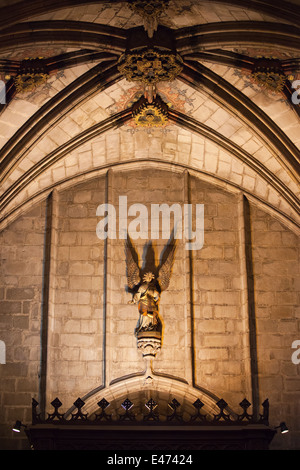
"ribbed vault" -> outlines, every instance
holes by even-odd
[[[299,106],[292,103],[292,81],[297,78],[299,59],[297,55],[300,48],[299,7],[287,2],[269,2],[227,1],[209,2],[215,15],[211,21],[200,14],[208,9],[206,1],[197,9],[197,2],[170,2],[168,23],[163,15],[161,25],[173,36],[175,47],[185,62],[182,72],[169,86],[158,85],[158,91],[171,99],[170,124],[163,130],[143,130],[132,127],[131,106],[141,90],[136,83],[124,80],[117,67],[117,60],[126,49],[128,36],[143,30],[141,19],[126,6],[126,2],[63,1],[37,2],[18,2],[14,15],[3,6],[0,48],[0,72],[7,77],[7,105],[1,105],[0,123],[1,195],[0,201],[2,226],[6,225],[33,202],[46,197],[52,189],[100,174],[112,165],[134,165],[138,162],[165,164],[194,171],[245,193],[277,214],[296,229],[299,225],[299,136],[296,129],[299,124]],[[249,82],[249,71],[255,59],[255,50],[266,55],[278,55],[290,76],[281,94],[270,94]],[[13,78],[22,57],[22,49],[26,58],[36,53],[43,53],[51,74],[48,82],[32,92],[17,94]],[[114,23],[104,16],[111,8],[114,14]],[[189,13],[198,10],[200,23]],[[98,9],[99,17],[90,14]],[[279,119],[284,109],[284,120]],[[182,21],[178,28],[179,17]]]
[[[38,0],[34,0],[27,2],[17,0],[8,3],[18,3],[17,11],[11,11],[5,7],[8,2],[4,1],[0,2],[4,5],[1,14],[2,21],[0,25],[8,26],[35,16],[48,14],[51,12],[56,12],[60,10],[68,9],[68,11],[88,5],[102,4],[107,7],[113,5],[117,10],[123,7],[123,3],[118,0],[104,1],[76,0],[65,0],[59,1],[55,0],[51,0],[46,3],[42,3]],[[243,14],[251,12],[261,15],[261,19],[264,20],[264,15],[276,21],[279,19],[295,24],[299,24],[300,18],[300,14],[295,8],[295,3],[297,6],[297,0],[289,2],[275,2],[271,0],[261,0],[254,2],[247,0],[218,0],[215,4],[220,8],[223,15],[228,16],[228,11],[231,6],[241,10]],[[207,0],[196,6],[207,12],[207,5],[213,3]],[[187,9],[188,4],[193,5],[198,2],[189,1],[184,3],[182,10]],[[180,11],[180,2],[172,2],[176,8]]]

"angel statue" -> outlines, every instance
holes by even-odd
[[[133,292],[132,300],[127,303],[132,304],[138,304],[139,320],[135,332],[136,337],[141,332],[157,331],[161,333],[162,329],[162,324],[159,315],[159,303],[161,292],[167,289],[169,285],[174,258],[175,248],[175,244],[172,245],[166,259],[158,269],[158,274],[157,278],[153,272],[148,271],[143,275],[136,261],[134,260],[131,247],[127,240],[126,246],[127,280],[129,289]]]

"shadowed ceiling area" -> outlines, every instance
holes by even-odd
[[[103,173],[111,167],[156,166],[186,169],[233,190],[241,190],[255,203],[262,205],[295,230],[299,230],[299,121],[300,107],[297,86],[300,75],[300,2],[258,1],[198,1],[190,0],[162,2],[163,7],[157,18],[158,25],[149,35],[144,18],[129,2],[67,0],[42,2],[34,1],[0,2],[0,74],[6,93],[0,104],[1,228],[5,226],[36,201],[44,200],[54,188],[66,187]],[[131,79],[120,66],[127,54],[139,53],[145,49],[159,51],[158,61],[164,61],[165,53],[177,55],[179,65],[176,73],[156,82],[154,91],[164,105],[166,120],[160,125],[141,125],[134,117],[134,111],[147,91],[145,83]],[[135,71],[142,75],[143,68],[137,61]]]

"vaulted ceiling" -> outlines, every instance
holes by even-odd
[[[170,0],[159,18],[159,27],[152,40],[160,47],[170,41],[183,60],[183,68],[175,80],[158,82],[157,91],[169,109],[169,121],[165,126],[143,128],[136,125],[132,117],[132,107],[143,92],[142,83],[126,80],[118,68],[119,57],[145,34],[143,18],[124,1],[50,0],[4,1],[0,2],[0,77],[6,86],[6,104],[0,104],[1,226],[5,226],[30,205],[46,197],[54,189],[77,183],[102,173],[111,167],[119,168],[160,166],[180,170],[187,169],[232,191],[242,191],[255,203],[263,205],[295,230],[299,230],[299,176],[300,136],[299,127],[300,105],[292,96],[298,97],[294,82],[300,79],[300,1],[220,0],[216,1]],[[275,91],[257,82],[253,73],[255,64],[261,57],[277,59],[285,75],[283,88]],[[41,58],[47,67],[48,78],[37,86],[26,91],[18,89],[16,81],[23,60]]]

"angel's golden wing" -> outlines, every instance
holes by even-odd
[[[132,254],[131,248],[127,240],[125,243],[126,258],[127,276],[127,280],[128,286],[131,290],[132,289],[139,284],[141,280],[140,277],[140,270],[138,265],[135,261]]]
[[[162,265],[159,270],[158,280],[161,290],[163,291],[167,289],[169,285],[171,276],[171,273],[174,261],[175,255],[176,245],[174,242],[165,261]]]

